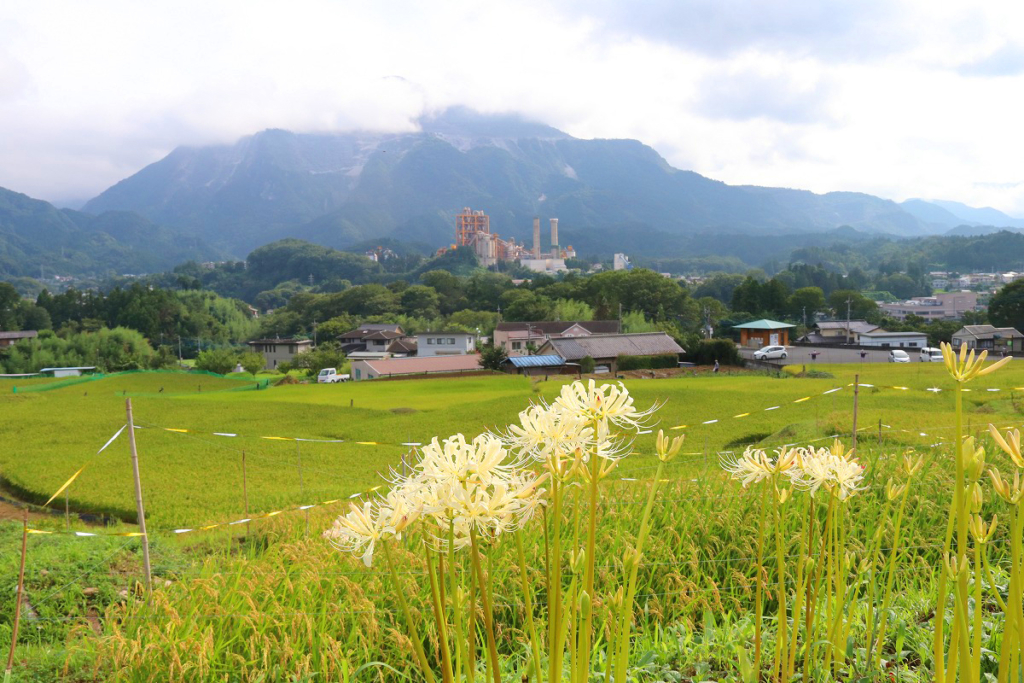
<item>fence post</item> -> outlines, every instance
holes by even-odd
[[[135,435],[131,400],[129,397],[126,401],[126,409],[129,434],[129,442],[133,471],[136,502],[139,530],[141,534],[145,580],[147,591],[151,591],[152,583],[148,536],[146,530],[145,517]]]
[[[882,444],[882,422],[881,418],[879,418],[878,431],[878,445],[881,446]]]
[[[19,630],[21,605],[24,588],[24,575],[27,547],[28,525],[28,509],[23,510],[23,534],[18,585],[17,589],[15,610],[12,633],[12,639],[6,666],[4,677],[4,683],[8,683],[12,672],[15,649]]]

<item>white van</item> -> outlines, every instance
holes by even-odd
[[[943,362],[943,356],[940,348],[929,347],[925,347],[920,350],[919,357],[919,362]]]
[[[324,368],[319,373],[317,379],[317,383],[331,383],[344,382],[350,380],[350,375],[346,374],[338,374],[336,368]]]

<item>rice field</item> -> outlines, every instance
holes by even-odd
[[[567,378],[537,380],[508,376],[331,385],[291,385],[259,390],[248,380],[137,372],[44,391],[13,393],[0,384],[0,472],[7,490],[42,503],[84,463],[86,467],[67,493],[70,508],[135,518],[131,469],[125,435],[98,456],[94,453],[125,423],[124,400],[132,398],[157,587],[148,602],[137,597],[139,541],[133,539],[32,536],[26,584],[30,601],[70,584],[36,608],[36,621],[23,630],[14,680],[418,680],[425,679],[394,584],[379,557],[370,568],[331,547],[321,534],[345,507],[339,503],[236,526],[176,536],[172,530],[243,519],[242,451],[250,516],[350,496],[378,485],[389,467],[401,472],[408,444],[461,432],[470,437],[512,423],[531,401],[555,399]],[[842,572],[849,575],[841,628],[844,665],[796,647],[798,627],[785,646],[794,662],[817,661],[811,680],[868,678],[883,670],[902,680],[924,680],[935,671],[932,623],[952,477],[953,382],[940,363],[903,366],[818,366],[816,378],[743,374],[628,380],[626,386],[638,406],[660,405],[657,427],[686,438],[678,455],[663,467],[651,506],[646,503],[659,463],[653,434],[637,436],[630,454],[602,484],[595,522],[591,612],[595,637],[579,651],[592,654],[572,678],[604,677],[616,632],[617,588],[623,585],[644,509],[649,509],[649,532],[636,578],[627,676],[636,680],[756,680],[749,667],[757,637],[764,680],[770,680],[778,637],[774,527],[767,528],[760,589],[756,579],[762,497],[726,477],[719,462],[749,445],[830,444],[834,434],[851,444],[854,373],[861,378],[858,409],[858,459],[867,466],[864,490],[849,503]],[[545,565],[550,537],[538,521],[522,530],[524,566],[512,542],[494,543],[486,553],[496,663],[492,666],[481,605],[474,676],[512,680],[535,675],[530,624],[545,633],[550,580]],[[1024,405],[1024,368],[1012,365],[973,381],[964,395],[964,428],[989,445],[989,462],[1010,473],[1014,465],[984,436],[988,423],[1019,426]],[[453,605],[444,602],[445,621],[434,620],[428,567],[414,532],[394,548],[399,584],[421,626],[420,636],[438,681],[446,678],[440,643],[452,641]],[[909,488],[900,544],[895,543],[895,509],[885,490],[910,447],[923,457],[923,470]],[[809,554],[801,545],[808,502],[801,497],[775,527],[785,530],[783,557]],[[882,664],[865,644],[891,575],[894,585]],[[990,541],[994,592],[1007,585],[1012,569],[1004,523]],[[9,522],[0,537],[5,581],[10,578],[21,533]],[[570,490],[564,515],[568,530],[585,528],[589,503]],[[1005,624],[993,617],[980,626],[984,652],[998,652]],[[896,572],[856,572],[857,563],[888,560],[891,546],[898,545]],[[1006,514],[1006,504],[987,494],[980,515]],[[9,638],[11,605],[0,606],[0,644]],[[795,598],[801,586],[794,560],[785,583]],[[999,658],[985,653],[979,669],[995,675]],[[37,524],[58,531],[65,523],[57,518]],[[85,595],[80,581],[99,584],[97,593]],[[473,574],[467,560],[458,559],[460,576]],[[63,556],[85,558],[69,572]],[[473,679],[464,660],[459,680]],[[764,620],[755,619],[758,593]]]

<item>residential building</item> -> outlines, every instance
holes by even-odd
[[[276,369],[280,363],[290,362],[300,353],[312,350],[313,342],[307,339],[259,339],[247,342],[251,350],[262,354],[265,359],[265,368],[270,369]]]
[[[880,331],[878,326],[863,320],[837,321],[820,321],[813,326],[813,331],[801,338],[801,341],[817,344],[858,344],[860,335],[867,332]]]
[[[1024,350],[1024,336],[1016,329],[1011,327],[997,328],[991,325],[967,325],[952,335],[952,346],[958,350],[962,345],[966,345],[968,349],[987,350],[991,352],[1019,352]]]
[[[613,257],[613,269],[617,271],[620,270],[631,270],[633,266],[628,257],[622,253],[616,253]]]
[[[26,330],[24,331],[0,331],[0,349],[9,347],[24,339],[30,339],[38,337],[38,332],[34,330]]]
[[[555,337],[548,340],[538,350],[537,355],[542,356],[558,355],[568,363],[578,363],[587,356],[592,357],[597,365],[606,365],[613,373],[617,371],[617,360],[619,356],[649,356],[669,354],[679,355],[685,352],[670,336],[663,332],[630,334],[607,334],[573,337]]]
[[[860,334],[858,344],[865,347],[902,348],[923,348],[928,346],[927,334],[918,332],[889,332],[882,330],[877,330],[870,332],[864,332]]]
[[[789,330],[794,329],[794,325],[766,319],[762,319],[738,325],[733,328],[740,330],[741,338],[740,342],[741,346],[747,346],[755,348],[771,345],[781,345],[785,346],[789,344]]]
[[[955,320],[961,318],[964,312],[978,310],[978,293],[969,291],[939,292],[930,297],[916,297],[900,303],[885,303],[879,304],[879,308],[897,320],[904,320],[907,316],[912,315],[929,320]]]
[[[442,331],[438,332],[424,332],[416,336],[417,348],[417,356],[422,357],[461,355],[474,353],[476,346],[476,338],[475,334],[458,331]]]
[[[507,356],[530,355],[531,348],[535,350],[551,338],[588,336],[598,334],[613,334],[621,332],[620,321],[569,321],[501,322],[495,328],[493,344],[504,348]]]
[[[343,351],[350,359],[381,359],[393,356],[405,356],[414,354],[410,342],[415,343],[398,324],[364,324],[357,328],[337,336]]]
[[[369,380],[378,378],[441,373],[457,373],[472,372],[481,370],[478,354],[463,354],[457,355],[426,357],[353,360],[350,375],[357,381]]]

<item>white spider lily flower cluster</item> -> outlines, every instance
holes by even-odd
[[[632,397],[622,383],[598,385],[592,378],[585,384],[579,380],[564,386],[553,404],[560,410],[578,416],[590,423],[609,423],[620,428],[640,431],[650,426],[650,417],[661,407],[657,404],[644,411],[640,411],[634,406]]]
[[[769,480],[779,474],[788,478],[795,488],[806,490],[813,496],[820,490],[825,490],[843,502],[863,488],[864,468],[853,456],[853,452],[845,449],[842,443],[836,440],[830,448],[818,448],[810,447],[793,449],[784,447],[775,451],[774,457],[769,455],[762,449],[748,447],[740,457],[723,460],[722,468],[745,487]]]
[[[800,451],[784,447],[776,450],[774,456],[769,456],[766,450],[747,447],[741,456],[724,458],[722,464],[723,469],[732,475],[732,478],[739,480],[745,488],[769,479],[778,474],[791,474],[794,469],[798,467]]]
[[[401,538],[402,531],[419,518],[433,520],[429,530],[443,548],[451,539],[457,549],[469,545],[472,532],[490,537],[518,529],[533,516],[542,501],[544,491],[541,486],[546,478],[522,467],[498,439],[488,433],[469,441],[460,433],[442,441],[436,438],[422,448],[420,461],[416,463],[410,476],[404,478],[392,471],[393,488],[387,495],[359,506],[352,504],[348,513],[338,519],[325,534],[339,549],[360,554],[365,565],[370,566],[375,544],[387,537]]]

